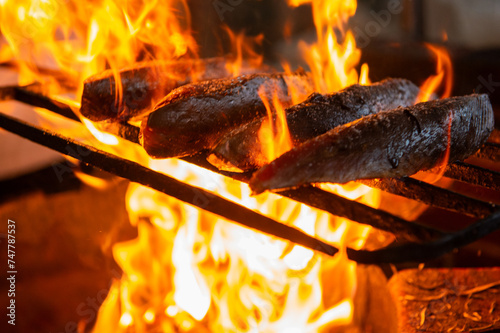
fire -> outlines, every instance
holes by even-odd
[[[347,259],[344,247],[363,248],[371,227],[359,225],[274,194],[264,194],[253,198],[247,185],[178,160],[149,160],[140,148],[124,144],[117,138],[100,131],[87,120],[85,125],[108,150],[119,149],[121,154],[193,185],[201,187],[340,247],[340,253],[332,258],[236,225],[142,186],[131,184],[127,194],[127,202],[131,223],[139,229],[137,239],[114,245],[113,256],[123,271],[122,278],[114,282],[100,310],[93,332],[165,331],[284,332],[310,332],[336,327],[355,330],[353,297],[356,291],[356,264]],[[2,1],[0,27],[16,60],[27,74],[23,79],[30,81],[43,79],[39,72],[41,64],[49,63],[60,72],[74,79],[77,88],[70,97],[79,100],[83,79],[110,67],[115,72],[117,83],[120,68],[140,60],[163,60],[196,57],[197,47],[190,33],[190,15],[185,1],[134,1],[102,0],[95,3],[74,2],[69,6],[58,0],[28,1]],[[315,45],[303,47],[317,91],[324,93],[336,91],[354,83],[369,84],[368,65],[362,65],[360,76],[356,70],[360,57],[352,32],[344,32],[347,20],[356,11],[356,1],[312,1],[318,41]],[[264,101],[276,124],[268,123],[268,134],[260,134],[271,139],[267,156],[270,160],[292,147],[287,131],[283,107],[275,99]],[[376,207],[378,199],[370,190],[358,185],[351,188],[339,187],[335,190],[353,200],[365,201]],[[237,58],[230,66],[235,75],[242,69],[242,60],[249,51],[241,36],[233,36]],[[50,90],[51,97],[61,94],[65,91],[55,83]],[[117,99],[124,94],[118,84]],[[338,32],[342,33],[343,41],[339,42],[336,37]],[[2,58],[11,53],[1,50]],[[307,2],[299,0],[294,5]]]
[[[273,95],[272,105],[268,100],[265,93],[260,89],[259,94],[267,110],[268,117],[261,127],[258,134],[263,154],[267,162],[271,161],[285,153],[293,147],[292,142],[286,121],[286,117],[285,110],[278,98],[277,94]]]
[[[30,80],[40,80],[39,69],[50,64],[51,68],[56,69],[64,75],[73,77],[80,89],[84,79],[109,67],[118,69],[139,60],[172,59],[187,55],[197,55],[197,46],[189,31],[190,18],[186,3],[182,0],[133,2],[116,0],[101,0],[90,3],[84,2],[72,2],[70,7],[65,1],[56,0],[20,1],[5,1],[0,2],[1,17],[0,28],[19,64],[29,68]],[[54,85],[50,93],[56,94],[61,91]]]
[[[430,77],[420,86],[421,92],[417,99],[417,102],[424,102],[432,99],[434,94],[440,89],[443,91],[440,98],[445,98],[450,97],[453,86],[453,69],[451,60],[448,52],[445,48],[429,44],[425,44],[428,49],[433,53],[436,58],[436,74]]]
[[[124,270],[124,278],[116,283],[113,290],[118,290],[120,297],[110,299],[101,309],[95,331],[100,332],[104,328],[118,331],[160,328],[166,331],[228,331],[311,332],[332,327],[355,327],[353,297],[356,290],[356,264],[348,260],[343,250],[335,259],[328,258],[303,247],[286,243],[233,224],[139,185],[131,185],[128,195],[131,222],[139,228],[139,239],[115,247],[115,257]],[[252,198],[247,185],[218,175],[181,161],[169,160],[150,160],[149,166],[196,186],[202,187],[318,237],[339,247],[362,248],[372,228],[353,224],[344,219],[335,218],[323,212],[273,194],[264,194]],[[277,137],[281,137],[285,144],[277,146],[289,149],[291,143],[284,124],[284,111],[275,95],[270,102],[262,92],[261,97],[267,106],[270,118],[276,118],[280,129],[268,129]],[[332,185],[352,199],[378,204],[378,198],[364,186],[355,185],[350,188]],[[108,319],[113,309],[118,308],[126,304],[119,321],[109,324]],[[334,294],[325,294],[323,288],[335,284],[343,285]],[[270,159],[280,151],[270,151]]]
[[[120,296],[102,306],[96,328],[101,328],[113,308],[123,307],[120,319],[106,329],[119,332],[133,327],[133,331],[160,328],[166,331],[174,330],[245,331],[296,332],[315,331],[326,327],[351,325],[353,313],[352,297],[355,291],[355,263],[346,260],[345,253],[331,259],[299,246],[290,244],[227,222],[220,218],[186,205],[162,194],[138,185],[131,185],[128,194],[129,209],[132,221],[139,229],[139,239],[115,246],[115,258],[124,270],[124,277],[114,285]],[[209,189],[218,194],[324,239],[342,248],[344,244],[356,248],[362,247],[370,228],[351,224],[346,220],[334,218],[323,212],[273,194],[250,197],[248,187],[244,184],[176,160],[154,160],[150,166],[197,186]],[[333,280],[344,285],[332,295],[323,294],[323,288]],[[365,193],[358,192],[360,199]]]
[[[318,41],[314,45],[301,44],[305,59],[311,70],[315,83],[315,87],[318,92],[325,93],[331,93],[356,83],[365,84],[369,84],[368,73],[368,65],[362,64],[362,75],[359,77],[356,67],[359,63],[361,52],[357,47],[353,33],[349,30],[345,31],[348,19],[355,14],[357,6],[356,0],[335,0],[331,1],[325,0],[289,0],[290,5],[295,6],[307,3],[311,3]],[[338,40],[337,35],[343,35],[343,41]]]
[[[434,97],[438,91],[442,91],[440,98],[446,98],[450,97],[453,86],[453,68],[449,53],[445,48],[429,44],[425,44],[428,49],[433,53],[436,58],[436,74],[429,77],[420,87],[421,92],[417,98],[417,102],[424,102],[434,98]],[[429,172],[420,172],[413,176],[414,178],[431,183],[435,183],[441,180],[449,160],[449,149],[451,142],[451,133],[452,115],[450,112],[448,123],[446,124],[447,132],[447,149],[434,168]]]
[[[230,44],[232,47],[232,54],[235,58],[227,62],[226,67],[229,73],[231,73],[235,77],[241,75],[244,67],[248,66],[251,68],[259,68],[262,64],[263,60],[263,56],[256,52],[256,48],[260,46],[264,38],[264,34],[260,34],[254,37],[248,37],[243,32],[239,33],[235,33],[225,26],[225,30],[230,38]]]
[[[300,44],[306,61],[309,66],[316,91],[323,93],[331,93],[356,83],[367,85],[371,83],[368,75],[369,69],[368,64],[362,64],[359,75],[355,68],[359,63],[361,52],[356,46],[354,36],[350,30],[344,33],[348,19],[355,14],[357,6],[356,0],[343,1],[337,0],[330,1],[326,0],[289,0],[289,5],[294,6],[311,3],[318,41],[312,45],[308,45],[302,42]],[[271,161],[293,147],[287,126],[285,113],[282,107],[275,99],[271,106],[268,100],[263,99],[268,113],[268,121],[263,124],[259,132],[259,140],[261,144],[261,149],[265,154],[267,161]],[[340,43],[335,32],[342,32],[344,36],[344,41]],[[285,63],[283,67],[290,73],[289,65]],[[301,102],[295,99],[295,103]],[[295,96],[293,90],[291,95]]]
[[[371,84],[371,82],[369,78],[369,68],[367,64],[365,63],[361,65],[360,73],[359,84],[363,85],[367,85]]]

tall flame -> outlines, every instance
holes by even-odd
[[[453,86],[453,68],[449,53],[445,48],[429,44],[425,44],[427,48],[431,51],[436,58],[436,74],[431,76],[423,82],[420,88],[420,93],[417,98],[417,102],[424,102],[430,100],[436,92],[440,89],[443,91],[440,98],[445,98],[450,97]]]
[[[156,0],[140,1],[102,0],[89,2],[83,1],[68,2],[59,0],[32,0],[9,1],[5,0],[0,2],[0,28],[18,62],[30,69],[31,79],[40,79],[38,73],[40,67],[49,66],[74,79],[81,89],[83,79],[108,67],[118,69],[139,60],[164,59],[173,59],[187,54],[196,55],[197,46],[190,33],[190,16],[186,3],[182,0],[160,1]]]
[[[323,93],[331,93],[356,83],[369,84],[367,65],[363,65],[362,79],[358,74],[356,67],[359,63],[361,52],[356,46],[355,38],[351,30],[345,30],[349,19],[355,14],[357,6],[357,0],[289,0],[290,5],[295,6],[307,3],[311,3],[317,36],[317,42],[311,46],[303,42],[300,45],[303,51],[305,59],[310,68],[314,78],[316,91]],[[342,36],[342,42],[340,38],[336,36]]]
[[[118,71],[140,60],[166,60],[190,57],[197,57],[197,44],[191,35],[190,24],[190,14],[185,0],[174,0],[160,1],[156,0],[136,1],[114,0],[77,1],[70,2],[58,0],[22,0],[18,1],[4,0],[0,2],[0,29],[8,44],[0,54],[6,57],[11,56],[19,68],[19,84],[28,84],[35,81],[43,83],[44,91],[54,99],[63,98],[74,107],[75,113],[79,114],[79,104],[85,78],[110,68],[115,72],[116,96],[119,100],[123,96]],[[120,154],[129,154],[118,146],[118,139],[112,135],[100,131],[88,120],[80,117],[90,131],[98,141],[110,145],[114,145]]]
[[[361,52],[357,47],[353,33],[346,28],[349,18],[355,14],[357,6],[356,0],[289,0],[289,5],[296,6],[311,3],[317,36],[317,42],[311,46],[303,42],[300,43],[306,61],[309,66],[316,91],[323,93],[331,93],[357,83],[364,85],[371,84],[368,74],[369,69],[367,64],[362,64],[359,76],[356,67],[359,63]],[[270,107],[268,101],[264,101],[268,112],[269,118],[263,125],[259,133],[259,140],[261,144],[261,149],[265,154],[267,160],[271,161],[292,148],[292,144],[287,126],[285,113],[282,107],[274,102]],[[271,109],[276,110],[276,117],[270,117]],[[343,36],[343,42],[339,41],[338,35]],[[284,68],[289,71],[289,67],[285,63]]]
[[[262,64],[263,60],[263,56],[255,51],[256,47],[260,46],[264,38],[264,34],[260,34],[254,37],[245,36],[244,32],[235,33],[225,26],[225,30],[230,38],[230,43],[232,47],[232,53],[235,58],[227,62],[226,67],[231,74],[235,77],[241,75],[244,67],[259,68]],[[243,64],[244,59],[247,63]]]
[[[220,218],[194,208],[145,187],[132,184],[128,193],[130,215],[133,223],[139,226],[139,238],[115,247],[115,258],[124,270],[124,277],[112,287],[119,293],[103,303],[94,332],[105,330],[119,332],[130,330],[198,331],[202,330],[232,332],[266,331],[271,332],[313,332],[326,327],[351,325],[353,314],[352,298],[356,287],[355,273],[356,265],[346,259],[344,252],[332,259],[297,245],[293,245],[227,222]],[[246,185],[199,168],[181,161],[169,160],[154,160],[150,166],[197,186],[209,189],[218,194],[325,240],[342,248],[346,245],[356,248],[361,248],[371,227],[355,225],[299,203],[272,194],[250,197],[249,189]],[[113,308],[123,308],[118,321],[110,323],[109,318]],[[330,294],[324,294],[325,285],[334,288],[333,284],[342,286]],[[358,191],[352,198],[361,199],[366,192]]]
[[[282,155],[293,147],[286,120],[286,116],[284,106],[280,103],[277,93],[273,94],[272,103],[268,100],[266,94],[260,90],[259,95],[263,102],[266,108],[268,117],[263,123],[258,133],[259,141],[261,144],[261,149],[263,153],[263,157],[269,162]]]
[[[420,88],[420,93],[417,98],[417,102],[424,102],[432,99],[436,97],[437,92],[442,91],[440,98],[447,98],[451,96],[453,85],[453,68],[449,53],[446,48],[429,44],[424,44],[432,53],[436,59],[436,74],[431,76],[424,81]],[[431,183],[435,183],[442,179],[447,165],[449,161],[451,138],[452,113],[450,113],[448,121],[446,125],[446,131],[447,135],[446,139],[447,143],[447,148],[444,154],[440,158],[431,172],[420,172],[413,176],[414,178]]]

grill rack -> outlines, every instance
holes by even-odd
[[[409,243],[389,247],[375,251],[370,251],[347,249],[348,256],[355,261],[367,263],[393,263],[411,261],[425,261],[439,256],[454,249],[475,241],[500,228],[500,211],[495,204],[479,200],[408,177],[361,181],[366,185],[422,203],[482,219],[455,233],[446,233],[423,224],[419,221],[408,221],[383,210],[373,208],[312,186],[307,186],[296,189],[281,191],[280,195],[322,210],[336,216],[344,217],[356,222],[369,225],[394,234],[399,241],[403,240]],[[0,101],[15,100],[33,106],[43,108],[73,120],[80,120],[69,106],[43,95],[40,84],[34,84],[27,86],[11,86],[0,88]],[[444,176],[463,182],[500,192],[500,173],[495,171],[462,162],[447,165]],[[67,138],[62,138],[65,148],[58,149],[45,141],[49,137],[61,137],[56,134],[18,121],[10,117],[1,115],[0,126],[31,140],[68,155],[67,146],[73,144],[75,148],[94,149],[98,155],[104,153],[91,147],[77,143]],[[314,238],[310,239],[304,234],[296,234],[293,228],[282,230],[285,234],[277,234],[261,225],[254,228],[331,255],[337,252],[337,249]],[[204,154],[183,158],[188,162],[240,181],[247,182],[251,174],[247,173],[234,173],[220,171],[207,162]],[[126,123],[114,125],[110,132],[131,142],[138,143],[138,128]],[[473,156],[495,162],[500,161],[500,145],[495,142],[488,142]],[[271,222],[286,226],[247,209],[245,218],[254,218],[267,223]],[[97,162],[82,161],[133,181],[138,181],[118,173],[114,170],[108,170]],[[223,210],[215,213],[241,223],[242,216],[232,217]],[[500,132],[496,129],[490,138],[500,138]],[[221,198],[207,192],[203,196]],[[38,134],[30,138],[29,131]],[[155,188],[153,184],[143,184],[150,187]],[[13,124],[17,129],[7,128]],[[81,156],[72,156],[81,160]],[[193,204],[184,198],[183,201]],[[19,126],[25,126],[19,131]],[[210,210],[206,207],[199,208]]]

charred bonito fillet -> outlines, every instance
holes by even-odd
[[[106,120],[117,121],[125,121],[150,110],[172,90],[180,86],[191,82],[218,78],[229,77],[230,74],[225,67],[228,59],[220,57],[207,59],[154,62],[143,62],[115,73],[111,69],[87,78],[84,82],[84,87],[82,96],[81,109],[82,115],[94,121],[102,121]],[[115,75],[119,80],[119,85],[116,84]],[[117,94],[117,90],[122,92]]]
[[[141,142],[150,156],[157,158],[179,157],[194,154],[204,149],[211,149],[216,146],[222,137],[232,130],[266,114],[266,109],[259,94],[271,101],[274,94],[285,107],[292,105],[292,97],[289,91],[292,89],[299,94],[302,100],[312,92],[312,83],[310,77],[302,71],[291,74],[265,74],[245,75],[232,79],[223,79],[206,81],[185,85],[174,90],[156,106],[154,111],[142,122],[141,131]]]
[[[294,148],[260,169],[251,177],[250,186],[255,193],[260,193],[266,190],[293,187],[308,183],[323,182],[343,183],[357,179],[408,176],[421,170],[430,169],[440,162],[449,151],[449,162],[465,159],[480,148],[494,128],[494,117],[488,95],[471,95],[421,103],[411,107],[399,108],[364,117],[356,121],[338,127],[299,146]]]
[[[369,86],[353,85],[337,93],[322,95],[315,92],[304,101],[285,110],[287,122],[293,145],[296,146],[308,140],[324,133],[338,126],[355,120],[367,115],[393,109],[399,106],[409,106],[414,104],[419,93],[419,88],[409,81],[404,79],[387,79]],[[244,171],[255,169],[269,162],[261,151],[262,145],[259,140],[258,133],[267,116],[249,123],[231,132],[217,145],[209,159],[214,165],[222,169],[233,171],[238,169]]]

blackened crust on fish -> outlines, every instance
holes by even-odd
[[[121,97],[117,98],[117,88],[115,79],[112,69],[87,78],[84,83],[81,106],[82,115],[94,121],[125,121],[151,110],[157,102],[163,98],[173,89],[190,82],[216,78],[229,77],[230,73],[226,69],[227,58],[218,57],[206,59],[173,61],[167,62],[144,62],[119,71],[119,75],[123,93]]]
[[[293,106],[285,110],[287,122],[294,147],[314,137],[322,134],[338,126],[355,120],[367,115],[395,108],[399,106],[409,106],[414,104],[419,93],[419,88],[409,81],[404,79],[396,79],[390,78],[369,86],[353,85],[337,93],[325,95],[314,93],[302,103]],[[268,162],[261,151],[261,144],[258,137],[258,132],[265,118],[260,118],[228,134],[213,151],[213,156],[210,160],[217,160],[219,168],[228,169],[235,168],[246,171],[258,168]]]
[[[298,186],[309,183],[322,182],[344,183],[355,179],[408,176],[421,170],[430,169],[438,163],[449,147],[449,162],[465,159],[479,149],[494,128],[493,112],[488,95],[472,95],[422,103],[409,107],[387,111],[365,117],[345,125],[340,126],[293,149],[254,173],[249,185],[256,194],[269,189],[278,189]]]
[[[173,91],[155,107],[155,109],[143,123],[141,131],[141,141],[146,151],[153,157],[158,158],[179,157],[193,154],[205,149],[212,149],[224,135],[236,128],[266,114],[266,109],[259,95],[259,89],[270,101],[275,93],[283,105],[290,106],[293,101],[288,91],[289,85],[293,84],[295,89],[300,88],[304,99],[312,91],[312,83],[309,77],[303,73],[291,74],[271,74],[246,75],[231,79],[223,79],[206,81],[183,86]]]

